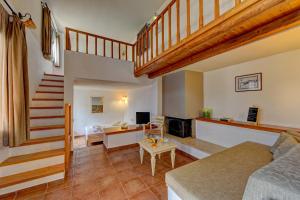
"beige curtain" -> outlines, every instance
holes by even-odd
[[[45,58],[50,59],[51,59],[51,44],[52,38],[51,23],[51,14],[50,10],[46,5],[42,10],[42,51]]]
[[[2,132],[4,140],[4,145],[12,147],[14,146],[18,146],[28,139],[29,139],[29,90],[28,79],[27,46],[25,32],[25,27],[18,17],[14,16],[10,16],[6,29],[6,33],[4,45],[1,43],[2,54],[7,56],[1,57],[1,78],[1,85],[0,110],[1,114],[0,119],[1,123],[0,130]],[[2,6],[1,8],[0,13],[6,13]]]
[[[8,138],[8,128],[7,123],[5,123],[3,119],[6,117],[7,109],[7,100],[4,95],[3,91],[7,86],[7,80],[3,78],[6,76],[7,72],[7,68],[3,66],[7,66],[7,41],[6,34],[8,22],[9,15],[8,14],[4,9],[0,3],[0,68],[0,92],[1,90],[0,99],[0,141],[0,147],[2,147],[5,143],[7,146]]]

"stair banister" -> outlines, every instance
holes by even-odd
[[[71,109],[71,105],[69,104],[65,104],[65,177],[67,177],[69,172],[70,162],[71,149],[72,139],[71,129],[72,129]]]

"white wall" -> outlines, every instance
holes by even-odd
[[[65,83],[65,92],[64,96],[66,102],[73,103],[73,83],[75,79],[86,79],[97,80],[112,81],[132,83],[143,83],[149,81],[148,79],[144,78],[135,78],[133,71],[133,63],[128,61],[123,61],[100,56],[91,55],[69,51],[65,51],[64,65]]]
[[[153,104],[154,99],[155,88],[151,85],[152,86],[143,87],[135,89],[121,90],[115,89],[105,90],[100,88],[90,87],[75,87],[74,92],[74,135],[83,135],[85,132],[85,127],[97,125],[110,125],[118,121],[124,121],[130,124],[135,124],[136,120],[136,111],[142,111],[149,112],[153,115],[157,115],[156,108],[156,104]],[[95,114],[91,112],[91,97],[104,97],[104,112]],[[128,103],[126,104],[121,100],[123,96],[128,96]]]
[[[119,147],[134,144],[136,144],[143,139],[144,135],[144,133],[141,129],[141,131],[137,131],[124,133],[120,134],[112,135],[104,135],[104,139],[103,141],[106,148],[109,149],[117,147]]]
[[[261,107],[261,123],[270,124],[293,127],[300,127],[300,70],[299,64],[300,62],[300,49],[293,51],[287,52],[256,60],[235,65],[221,69],[204,73],[204,101],[205,107],[213,108],[213,117],[231,117],[237,120],[244,121],[247,119],[248,108],[253,105]],[[254,73],[258,73],[262,71],[263,79],[263,91],[245,92],[235,92],[235,76]]]
[[[251,129],[225,125],[208,122],[198,121],[197,119],[196,124],[196,138],[225,147],[230,147],[249,141],[266,145],[271,146],[275,143],[279,136],[279,133]]]
[[[136,89],[130,90],[128,92],[128,106],[126,111],[124,120],[129,123],[131,124],[135,124],[136,122],[136,112],[150,112],[152,117],[158,114],[157,111],[157,105],[156,96],[157,94],[155,85],[151,85],[151,86],[144,87]]]
[[[74,135],[83,135],[85,132],[85,127],[88,126],[101,125],[105,124],[109,125],[118,121],[123,121],[125,111],[128,106],[121,101],[122,96],[127,95],[127,91],[121,91],[103,90],[92,88],[76,88],[75,86],[74,93]],[[91,113],[91,97],[104,97],[104,113]]]

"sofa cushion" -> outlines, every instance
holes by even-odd
[[[279,147],[282,142],[287,139],[289,135],[285,132],[284,132],[282,133],[281,133],[274,145],[270,148],[270,150],[274,155],[274,153],[278,147]]]
[[[297,141],[293,136],[289,135],[285,135],[284,138],[285,139],[281,142],[279,144],[276,148],[275,150],[274,148],[273,157],[275,159],[277,159],[284,155],[291,149],[296,145],[299,143]]]
[[[241,200],[243,196],[244,191],[248,178],[253,172],[272,161],[272,155],[267,146],[251,142],[244,143],[215,154],[211,156],[176,169],[171,171],[166,174],[166,182],[168,186],[172,188],[177,195],[183,199],[194,200]]]

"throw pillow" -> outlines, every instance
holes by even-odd
[[[290,135],[294,136],[298,136],[299,137],[300,133],[298,131],[291,129],[286,131],[288,132],[287,133]],[[298,142],[300,142],[299,138],[298,140]],[[295,139],[297,140],[296,137]]]
[[[274,150],[273,157],[275,160],[279,158],[285,154],[291,149],[298,144],[297,140],[292,136],[288,135],[288,137],[280,144],[279,145],[275,151]]]
[[[283,140],[285,140],[290,136],[286,133],[285,132],[281,133],[279,137],[275,143],[271,148],[270,150],[274,155],[274,153],[281,143],[285,141]]]

